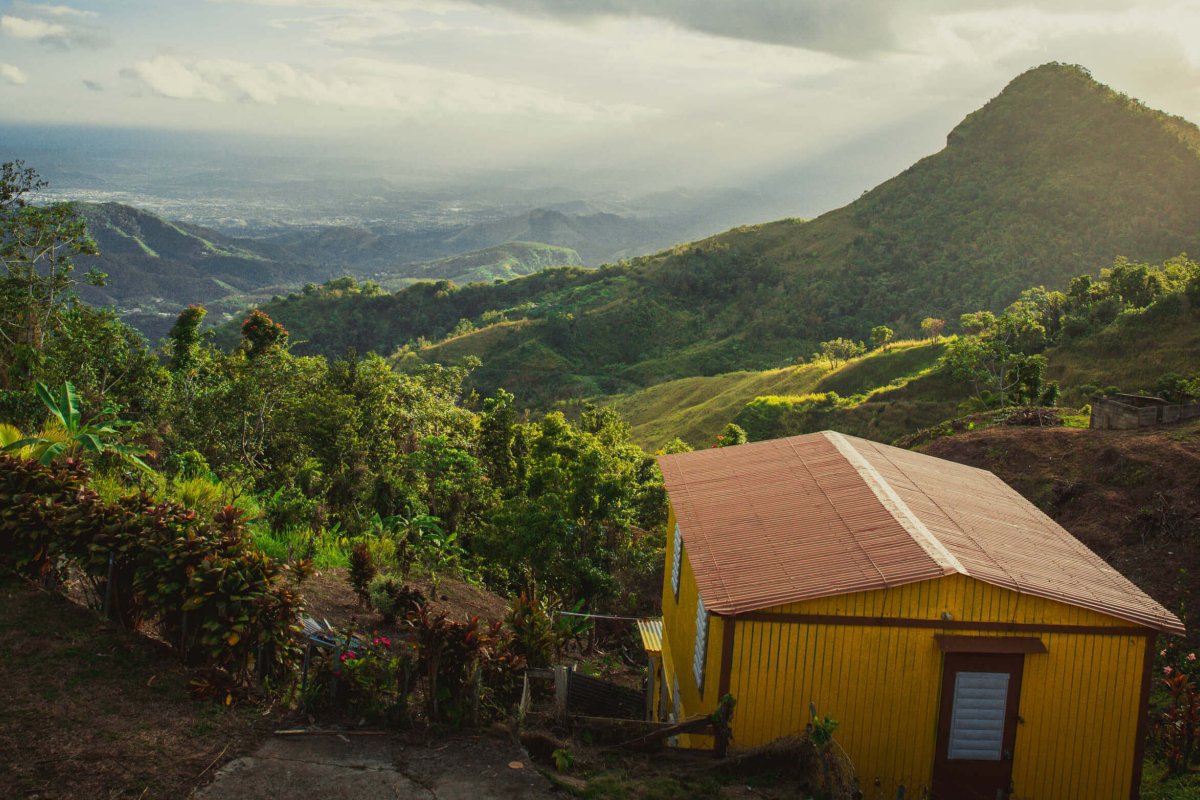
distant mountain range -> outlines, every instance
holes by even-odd
[[[508,388],[530,405],[624,392],[678,378],[778,367],[812,353],[820,341],[839,336],[864,338],[872,325],[889,324],[901,335],[914,334],[925,315],[955,321],[962,312],[985,308],[1000,310],[1030,285],[1061,287],[1073,275],[1098,271],[1119,256],[1154,262],[1184,251],[1200,252],[1200,129],[1180,118],[1155,111],[1093,80],[1086,69],[1051,63],[1023,74],[949,133],[946,147],[849,204],[811,221],[789,220],[746,227],[597,272],[545,272],[500,286],[431,295],[413,288],[373,299],[314,295],[270,304],[267,309],[312,350],[334,354],[349,346],[387,351],[407,341],[443,338],[459,319],[475,320],[476,330],[419,350],[424,359],[451,361],[473,354],[485,363],[473,376],[479,389]]]
[[[232,237],[204,227],[171,220],[119,203],[78,203],[102,255],[78,259],[80,270],[96,267],[110,276],[106,287],[84,287],[83,296],[90,304],[115,306],[124,317],[153,339],[163,336],[181,307],[194,302],[213,306],[215,320],[231,317],[239,309],[297,289],[307,283],[346,275],[373,280],[391,290],[422,280],[450,280],[458,284],[514,279],[552,266],[582,266],[627,252],[644,252],[655,235],[652,223],[575,205],[582,214],[540,209],[493,222],[416,232],[377,232],[355,227],[326,227],[297,229],[263,238]]]

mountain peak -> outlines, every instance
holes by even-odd
[[[1031,69],[1017,76],[994,98],[964,119],[947,136],[947,147],[978,147],[998,152],[1040,141],[1042,146],[1076,148],[1100,144],[1100,140],[1125,137],[1126,143],[1140,142],[1147,146],[1165,133],[1200,154],[1200,129],[1186,120],[1154,109],[1097,81],[1088,69],[1080,65],[1051,62]]]

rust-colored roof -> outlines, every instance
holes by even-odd
[[[958,573],[1008,589],[1085,608],[1159,630],[1183,633],[1179,620],[992,473],[934,457],[828,431],[801,436],[659,457],[659,462],[691,565],[707,609],[724,616],[815,598],[891,587]]]

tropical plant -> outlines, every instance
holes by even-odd
[[[32,456],[42,464],[49,464],[62,457],[72,456],[82,451],[98,455],[110,452],[146,471],[153,471],[140,457],[146,454],[146,449],[115,441],[120,429],[132,427],[135,423],[117,418],[117,409],[111,405],[106,405],[101,413],[86,421],[82,421],[79,400],[74,387],[70,382],[64,382],[60,395],[55,397],[43,383],[37,383],[36,394],[52,415],[52,423],[39,434],[5,444],[4,451],[19,451],[29,447]]]
[[[408,586],[395,575],[377,575],[368,585],[368,594],[371,605],[383,618],[386,623],[393,624],[399,618],[404,617],[413,612],[415,607],[424,605],[427,600],[420,590],[413,586]]]
[[[369,586],[377,571],[368,543],[361,540],[354,543],[349,556],[349,562],[348,579],[358,599],[360,607],[369,601]]]
[[[1161,682],[1167,693],[1169,701],[1158,722],[1158,734],[1160,747],[1170,775],[1181,775],[1189,770],[1200,748],[1200,696],[1189,675],[1183,672],[1172,673],[1167,669],[1167,675]]]

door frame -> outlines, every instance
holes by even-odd
[[[1012,775],[1015,753],[1017,725],[1020,720],[1020,701],[1024,667],[1024,653],[968,652],[945,652],[943,659],[934,761],[931,782],[931,797],[935,800],[965,800],[956,785],[953,794],[947,793],[945,786],[939,786],[939,781],[953,780],[956,770],[987,769],[995,766],[997,762],[955,759],[953,763],[948,757],[951,724],[953,717],[955,678],[960,672],[1007,672],[1009,676],[1006,698],[1004,728],[1002,736],[1000,765],[1007,777],[1002,779],[1001,798],[1008,798],[1008,789],[1012,784]],[[990,788],[981,788],[976,796],[982,800],[998,800]]]

